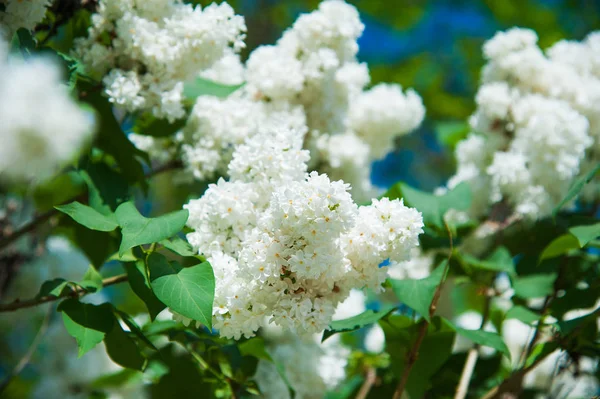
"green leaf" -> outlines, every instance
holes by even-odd
[[[540,256],[539,263],[546,259],[552,258],[566,253],[573,249],[577,249],[580,248],[578,239],[570,234],[565,234],[558,237],[548,244]]]
[[[477,344],[495,349],[504,355],[510,360],[511,356],[510,352],[507,346],[504,342],[502,338],[498,333],[479,330],[467,330],[453,325],[456,332],[460,335],[472,341]]]
[[[403,280],[390,280],[392,284],[393,290],[400,301],[414,310],[429,322],[430,318],[429,310],[436,290],[443,279],[447,261],[445,260],[426,278],[418,280],[409,279]]]
[[[225,98],[242,87],[244,83],[232,86],[219,84],[215,82],[198,77],[194,80],[185,83],[184,88],[184,96],[190,100],[194,100],[200,96],[213,96],[221,98]]]
[[[197,365],[189,354],[176,349],[175,345],[172,344],[160,349],[160,353],[155,356],[156,360],[166,367],[167,373],[164,368],[158,370],[161,374],[158,381],[154,383],[150,386],[151,398],[156,399],[190,398],[213,398],[214,387],[210,385],[209,378],[201,373]]]
[[[535,345],[530,355],[526,360],[525,364],[525,368],[529,367],[533,364],[539,359],[542,359],[554,352],[558,348],[558,344],[554,341],[545,342],[540,344]]]
[[[57,231],[65,235],[79,248],[83,251],[90,261],[96,268],[100,268],[108,258],[118,250],[118,239],[109,233],[95,230],[91,230],[79,224],[70,218],[62,218],[59,223],[59,227]]]
[[[144,261],[140,260],[135,263],[125,263],[124,266],[128,276],[128,280],[131,287],[134,292],[145,304],[148,310],[151,320],[154,320],[159,313],[166,308],[166,305],[161,302],[155,295],[151,289],[150,282],[146,274]]]
[[[539,321],[541,316],[525,307],[521,306],[513,306],[506,314],[505,319],[516,319],[522,321],[523,323],[531,325]]]
[[[450,357],[452,353],[453,342],[455,341],[455,333],[448,322],[436,316],[432,320],[418,354],[418,357],[411,371],[406,388],[407,392],[411,398],[422,398],[431,385],[431,380]]]
[[[76,171],[68,171],[70,172],[60,174],[35,186],[33,197],[38,211],[46,211],[51,209],[57,204],[62,204],[69,202],[85,193],[85,182]]]
[[[156,297],[172,310],[190,319],[199,321],[210,329],[212,328],[212,310],[215,286],[215,280],[212,268],[208,262],[204,262],[198,265],[186,268],[182,268],[177,262],[168,262],[164,256],[153,252],[148,258],[148,265],[151,285]]]
[[[69,285],[69,281],[61,278],[56,278],[51,280],[45,281],[40,288],[39,292],[36,296],[36,298],[40,298],[45,296],[49,296],[60,297],[63,293],[64,289]]]
[[[399,183],[393,186],[384,196],[391,199],[400,198],[404,198],[405,204],[409,206],[414,207],[422,213],[424,222],[426,224],[432,225],[440,229],[444,227],[444,222],[443,218],[445,214],[449,209],[464,210],[468,210],[471,203],[471,192],[468,184],[466,182],[460,184],[452,190],[440,196],[435,195],[415,189],[404,183]]]
[[[160,119],[155,117],[150,113],[143,113],[136,118],[132,129],[134,133],[141,135],[146,135],[156,137],[167,137],[174,134],[185,126],[186,120],[184,119],[179,120],[172,123],[165,119]]]
[[[63,321],[68,332],[72,336],[76,339],[78,346],[78,356],[80,357],[93,348],[105,338],[106,334],[112,330],[115,320],[109,304],[95,305],[82,303],[75,299],[67,299],[59,304],[58,311],[62,312]]]
[[[569,231],[578,241],[580,249],[588,244],[592,240],[600,236],[600,222],[595,224],[578,226],[570,228]]]
[[[156,347],[146,336],[135,320],[128,314],[115,308],[115,312],[119,317],[127,326],[131,332],[150,348],[156,351],[158,350]]]
[[[582,309],[593,308],[600,297],[600,286],[594,286],[583,289],[571,288],[570,290],[566,290],[564,295],[553,300],[550,305],[551,315],[558,319],[563,319],[564,314],[574,309]]]
[[[388,306],[390,305],[384,307],[379,311],[368,310],[358,315],[346,319],[333,321],[329,324],[328,329],[324,331],[322,338],[322,342],[331,336],[338,333],[349,332],[357,330],[365,326],[373,324],[392,313],[396,308],[396,306]]]
[[[505,247],[498,247],[489,257],[484,260],[480,260],[470,255],[466,254],[461,255],[462,259],[474,268],[499,272],[506,272],[510,274],[515,274],[514,262],[510,253]]]
[[[100,290],[103,286],[103,280],[100,274],[93,266],[89,266],[88,270],[86,271],[81,282],[77,283],[80,286],[91,292],[95,292]]]
[[[55,206],[56,209],[68,215],[80,224],[92,230],[105,231],[105,232],[112,231],[118,227],[114,217],[104,216],[92,208],[75,201],[65,205]]]
[[[261,337],[254,337],[237,345],[242,356],[252,356],[258,359],[263,359],[268,361],[273,362],[271,355],[266,351],[264,339]]]
[[[36,44],[31,32],[25,28],[19,28],[14,34],[11,41],[11,46],[13,51],[20,50],[23,56],[26,57],[30,56],[36,49]]]
[[[470,130],[470,127],[468,123],[463,121],[447,121],[443,122],[435,123],[435,129],[437,141],[452,151],[458,143],[458,142],[466,138]]]
[[[105,215],[113,214],[117,207],[122,203],[128,200],[130,196],[129,191],[129,185],[124,176],[113,169],[104,163],[96,162],[88,162],[85,166],[85,170],[81,170],[80,173],[87,185],[89,194],[88,201],[89,205],[97,211]]]
[[[513,284],[514,291],[516,296],[527,299],[530,298],[537,298],[546,296],[552,294],[554,290],[554,283],[558,274],[552,273],[550,274],[539,274],[520,277],[514,279]]]
[[[427,327],[426,333],[414,364],[408,379],[406,390],[410,398],[421,398],[431,384],[431,379],[447,360],[451,356],[452,348],[456,333],[450,324],[436,315]],[[393,315],[379,322],[385,333],[386,345],[386,350],[391,356],[391,368],[395,376],[402,375],[406,367],[408,357],[419,336],[425,319],[418,323],[414,323],[408,316]]]
[[[550,242],[543,251],[538,262],[551,258],[565,254],[574,249],[579,249],[584,247],[591,241],[600,235],[600,223],[595,223],[597,224],[576,226],[569,229],[569,233],[562,235]]]
[[[104,339],[107,355],[116,363],[126,368],[143,371],[146,361],[145,357],[141,354],[140,350],[136,344],[121,327],[118,322],[114,322],[111,330],[106,335]]]
[[[188,211],[185,209],[155,218],[146,218],[139,213],[132,202],[125,202],[118,207],[116,211],[116,217],[119,224],[122,228],[122,241],[118,252],[122,254],[127,250],[135,246],[157,242],[161,241],[174,235],[182,230],[188,218]]]
[[[567,203],[577,196],[584,186],[593,179],[596,174],[600,169],[600,162],[594,168],[584,175],[576,179],[571,186],[567,194],[559,204],[554,208],[553,213],[554,218],[560,209]]]
[[[558,329],[563,336],[567,335],[576,329],[590,322],[596,322],[598,311],[593,311],[586,315],[578,317],[573,319],[561,321],[557,322],[556,325]]]
[[[170,240],[163,240],[159,243],[166,248],[179,255],[186,257],[193,256],[197,256],[198,252],[193,250],[192,246],[186,241],[178,237],[174,237]]]
[[[117,388],[128,384],[137,382],[142,383],[143,379],[143,374],[138,371],[131,369],[122,369],[122,370],[106,375],[104,375],[96,379],[91,383],[91,387],[95,389]]]
[[[101,87],[86,82],[79,85],[80,98],[95,109],[99,119],[96,146],[114,158],[122,173],[129,183],[138,183],[145,184],[145,178],[143,168],[141,164],[136,158],[136,156],[144,158],[148,155],[137,149],[125,135],[120,126],[113,113],[112,107],[107,98],[103,97]]]

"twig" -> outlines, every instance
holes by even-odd
[[[4,380],[0,385],[0,394],[6,389],[14,377],[18,376],[25,367],[29,362],[31,358],[37,349],[47,329],[50,319],[51,311],[52,307],[48,306],[46,313],[39,329],[30,346],[27,351],[21,359],[17,364],[13,370]]]
[[[65,294],[57,296],[51,296],[53,295],[37,297],[26,300],[16,300],[10,303],[4,304],[0,304],[0,312],[7,312],[14,311],[25,308],[33,307],[44,303],[56,301],[64,298],[75,297],[81,297],[92,292],[82,287],[78,287],[75,291]],[[129,277],[125,274],[119,275],[107,278],[102,281],[103,288],[105,287],[127,281]]]
[[[466,396],[472,375],[474,371],[478,358],[480,345],[475,343],[474,347],[469,350],[465,364],[462,371],[458,386],[455,394],[454,399],[464,399]],[[483,330],[488,319],[491,305],[491,296],[486,294],[486,301],[484,307],[481,324],[479,330]]]
[[[418,353],[421,345],[427,333],[429,322],[424,319],[419,330],[417,338],[407,358],[407,363],[400,380],[393,395],[393,399],[400,399],[405,389],[411,370],[418,358]],[[449,268],[450,262],[453,252],[453,242],[452,235],[448,226],[445,222],[444,224],[449,238],[449,244],[450,248],[447,261],[444,267],[443,275],[439,285],[437,287],[429,308],[429,318],[432,318],[437,308],[437,303],[441,295],[441,290],[444,284]]]
[[[515,386],[519,387],[526,374],[536,367],[553,352],[549,352],[536,358],[532,364],[517,371],[510,376],[501,383],[487,392],[481,399],[493,399],[502,397],[502,394],[508,392],[512,392]],[[583,327],[585,323],[583,323],[576,327],[568,334],[558,340],[559,344],[566,342],[578,333]],[[590,317],[600,314],[600,307],[588,315]]]
[[[53,216],[58,214],[60,212],[53,208],[50,210],[34,218],[34,219],[17,230],[10,235],[0,240],[0,251],[24,235],[35,230],[39,226],[43,224]],[[145,176],[147,178],[151,178],[159,174],[175,169],[181,168],[182,164],[178,161],[172,161],[156,168],[148,172]],[[76,196],[64,202],[65,203],[69,203],[78,200],[80,196]]]
[[[377,377],[375,368],[369,367],[366,372],[366,376],[365,380],[357,394],[355,399],[366,399],[371,389],[375,383]]]

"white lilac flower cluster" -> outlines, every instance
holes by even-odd
[[[504,201],[520,218],[535,219],[546,216],[564,197],[575,178],[587,172],[600,158],[600,71],[598,53],[600,49],[600,33],[591,33],[584,42],[558,42],[544,53],[537,45],[537,36],[532,30],[514,28],[505,32],[500,32],[484,45],[483,51],[488,62],[482,73],[482,84],[476,97],[477,108],[470,121],[473,132],[456,147],[456,155],[458,166],[457,173],[447,182],[450,189],[464,181],[469,182],[473,193],[472,217],[486,215],[491,205]],[[591,184],[583,198],[597,198],[600,185]]]
[[[0,37],[3,35],[9,39],[18,29],[23,28],[28,30],[32,30],[44,19],[47,8],[50,4],[50,0],[5,0],[5,10],[0,12]]]
[[[277,364],[281,365],[291,387],[295,392],[295,398],[313,399],[324,398],[327,392],[336,388],[346,377],[346,368],[351,351],[341,343],[338,334],[321,343],[321,334],[302,338],[289,334],[284,334],[281,330],[271,326],[262,332],[267,341],[267,350]],[[254,378],[261,391],[261,397],[268,399],[284,399],[291,398],[288,388],[281,376],[274,363],[264,360],[260,360]]]
[[[97,11],[92,17],[92,25],[89,29],[88,37],[78,39],[75,44],[75,53],[83,62],[89,73],[103,78],[106,94],[112,103],[129,112],[150,111],[157,117],[173,121],[185,115],[183,104],[183,82],[196,77],[226,56],[231,57],[243,47],[246,28],[243,17],[236,15],[228,3],[212,4],[205,8],[184,3],[180,0],[100,0]]]
[[[371,206],[357,207],[349,193],[349,185],[341,181],[331,181],[326,175],[315,172],[307,173],[308,150],[302,150],[303,136],[300,130],[283,129],[249,138],[233,152],[229,169],[230,181],[221,180],[210,186],[202,198],[190,201],[185,207],[189,210],[188,226],[196,231],[188,235],[188,241],[209,260],[215,272],[216,286],[213,313],[213,325],[226,337],[252,336],[263,323],[264,319],[300,334],[315,333],[323,330],[331,320],[337,304],[345,299],[352,288],[369,287],[378,291],[387,274],[386,267],[378,267],[384,260],[401,261],[409,259],[412,248],[416,247],[423,224],[421,214],[398,200],[374,200]]]
[[[74,159],[93,133],[94,120],[91,114],[83,110],[70,96],[66,86],[62,85],[60,67],[49,60],[39,57],[32,57],[25,60],[8,55],[7,44],[0,39],[0,126],[0,179],[12,183],[29,182],[36,183],[49,178],[61,168]],[[36,110],[35,117],[32,117],[32,110]]]
[[[353,197],[364,201],[370,199],[374,191],[369,179],[371,161],[383,156],[392,148],[395,137],[409,133],[421,124],[425,112],[421,99],[416,92],[409,90],[403,93],[402,88],[395,84],[379,84],[365,91],[370,79],[367,64],[357,62],[358,39],[364,28],[356,8],[340,0],[328,0],[321,3],[317,11],[307,14],[302,14],[274,45],[259,47],[251,53],[245,66],[230,54],[221,60],[221,68],[202,73],[203,77],[225,84],[247,83],[226,99],[209,96],[199,96],[185,127],[175,139],[175,145],[179,147],[189,175],[201,180],[224,176],[234,148],[244,142],[246,138],[259,134],[261,129],[284,124],[303,131],[305,148],[310,150],[311,159],[310,168],[327,173],[334,179],[341,179],[351,184]]]

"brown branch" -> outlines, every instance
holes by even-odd
[[[371,389],[375,383],[377,377],[375,368],[369,367],[366,372],[365,380],[357,394],[355,399],[366,399]]]
[[[428,327],[430,323],[424,319],[420,327],[417,338],[407,358],[407,363],[400,380],[393,395],[393,399],[400,399],[405,389],[411,371],[418,358],[419,349],[427,333]],[[452,235],[448,226],[445,222],[444,224],[449,238],[449,251],[448,258],[445,265],[442,278],[436,289],[431,303],[429,309],[429,318],[431,319],[435,314],[437,307],[437,303],[441,295],[441,290],[444,284],[449,268],[450,262],[453,252],[453,242]]]
[[[46,222],[53,216],[59,214],[59,211],[54,208],[46,212],[37,216],[32,220],[21,227],[10,235],[0,240],[0,251],[24,235],[33,231]],[[148,179],[165,172],[168,171],[181,168],[182,166],[181,162],[177,161],[171,161],[152,170],[144,176]],[[77,196],[65,201],[64,204],[79,200],[81,196]]]
[[[25,308],[33,307],[45,303],[56,301],[65,298],[76,297],[76,298],[84,296],[93,292],[81,287],[77,287],[77,289],[72,292],[57,296],[51,296],[53,295],[37,297],[22,301],[18,299],[12,302],[5,304],[0,304],[0,312],[7,312],[14,311]],[[119,275],[107,278],[102,281],[103,288],[105,287],[127,281],[128,279],[126,274]]]
[[[490,390],[484,395],[483,394],[482,399],[495,399],[502,398],[504,393],[513,392],[515,387],[520,388],[525,375],[535,368],[553,352],[549,352],[541,356],[537,357],[532,364],[515,372],[500,384]],[[584,327],[585,323],[582,323],[576,327],[568,334],[557,340],[559,345],[568,341],[578,333]],[[600,314],[600,308],[597,308],[596,310],[586,316],[591,317]]]

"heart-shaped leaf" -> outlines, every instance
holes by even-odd
[[[139,213],[132,202],[125,202],[116,209],[116,217],[118,222],[122,229],[122,239],[119,251],[121,255],[127,250],[135,246],[157,242],[173,236],[182,230],[188,218],[188,211],[184,209],[155,218],[146,218]]]
[[[210,329],[212,325],[212,310],[215,287],[215,280],[212,268],[208,261],[195,266],[184,268],[176,262],[170,262],[162,255],[153,252],[148,258],[148,265],[150,273],[150,283],[157,298],[175,312],[193,320],[199,321]]]
[[[55,206],[56,209],[68,215],[78,223],[90,229],[95,230],[108,232],[116,229],[118,225],[113,215],[109,216],[104,215],[98,212],[94,209],[88,206],[82,204],[76,201],[65,205]]]

